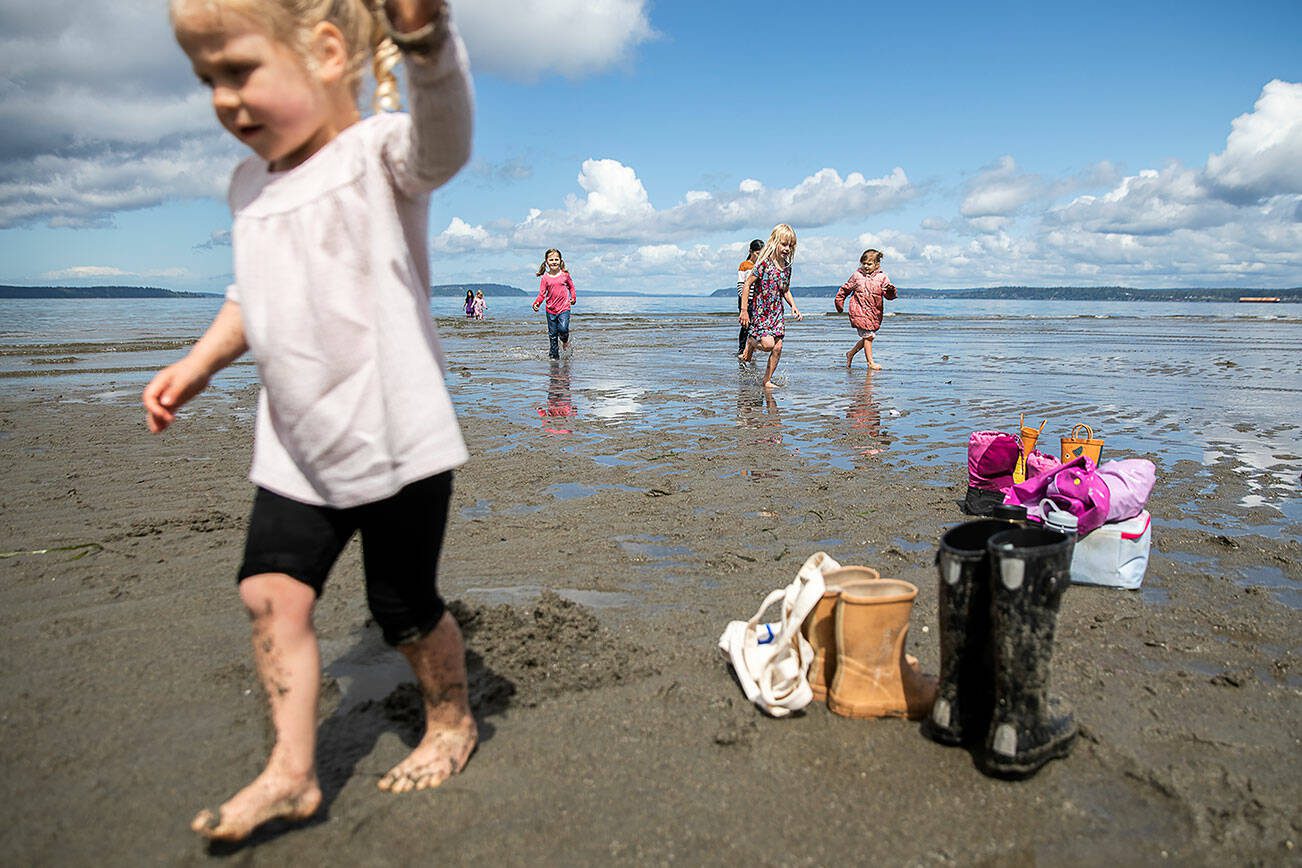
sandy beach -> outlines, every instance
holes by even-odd
[[[255,387],[233,387],[201,397],[173,432],[151,439],[132,400],[11,388],[0,407],[5,559],[0,559],[4,766],[0,850],[7,864],[194,864],[234,854],[247,864],[578,863],[937,864],[1295,864],[1300,831],[1298,614],[1286,592],[1235,578],[1261,571],[1297,583],[1302,552],[1295,533],[1251,532],[1244,467],[1233,461],[1167,463],[1151,507],[1157,526],[1153,558],[1142,593],[1075,587],[1065,596],[1054,663],[1055,688],[1074,705],[1082,735],[1073,754],[1020,784],[982,777],[968,753],[927,742],[911,722],[843,720],[817,704],[793,719],[770,720],[743,699],[714,646],[726,621],[744,617],[817,549],[919,586],[909,650],[937,670],[935,547],[967,485],[962,465],[917,470],[929,457],[861,413],[805,421],[825,439],[843,438],[858,458],[847,468],[809,459],[785,440],[799,415],[740,380],[730,440],[687,425],[639,428],[586,411],[582,381],[602,361],[578,356],[573,395],[548,392],[534,422],[494,412],[461,414],[474,460],[458,473],[440,583],[467,632],[472,696],[483,739],[466,772],[435,791],[396,797],[377,791],[376,779],[415,742],[420,715],[415,689],[366,616],[356,542],[346,551],[317,610],[324,665],[319,771],[326,796],[321,816],[301,828],[269,827],[240,848],[207,847],[186,829],[196,809],[218,803],[258,772],[269,738],[233,579],[251,495],[246,474]],[[459,393],[493,386],[454,362],[451,376]],[[1216,521],[1249,528],[1218,534]],[[1204,522],[1190,527],[1190,501]]]

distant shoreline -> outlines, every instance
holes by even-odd
[[[1099,301],[1260,303],[1302,303],[1302,287],[1275,289],[1251,287],[1140,289],[1125,287],[1053,287],[1002,286],[955,289],[900,288],[903,298],[935,300],[1003,300],[1095,302]],[[118,286],[55,287],[0,285],[0,300],[173,299],[214,299],[223,297],[219,293],[185,292],[154,287]],[[459,298],[468,291],[483,292],[486,297],[528,297],[534,293],[513,286],[491,283],[441,284],[431,287],[431,298]],[[735,288],[722,288],[705,295],[684,293],[664,294],[637,292],[588,291],[582,294],[594,297],[643,297],[721,298],[735,296]],[[793,295],[804,298],[822,298],[835,296],[839,286],[793,286]]]

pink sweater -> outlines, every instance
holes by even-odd
[[[886,274],[879,270],[869,276],[861,269],[857,269],[839,290],[834,301],[836,311],[843,312],[844,302],[849,297],[849,319],[855,328],[875,331],[881,327],[885,300],[896,299],[896,287],[891,284]]]
[[[576,302],[576,294],[574,284],[568,272],[562,271],[555,275],[544,273],[541,278],[539,292],[533,304],[537,305],[546,300],[546,311],[551,314],[557,314],[567,310]]]

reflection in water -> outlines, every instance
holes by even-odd
[[[550,434],[567,434],[572,433],[569,429],[554,427],[547,424],[549,420],[569,418],[578,414],[572,402],[570,364],[567,358],[559,362],[553,362],[550,367],[547,389],[547,405],[538,408],[539,415],[544,421],[544,431]]]
[[[853,447],[860,455],[867,456],[876,455],[891,442],[882,425],[881,410],[873,395],[873,374],[870,369],[853,389],[851,400],[847,408],[847,419],[850,424]]]
[[[761,443],[782,443],[782,422],[780,408],[772,392],[762,390],[758,392],[750,388],[742,387],[737,392],[737,418],[740,426],[754,431],[761,435],[755,438],[743,438],[740,445],[751,446]]]

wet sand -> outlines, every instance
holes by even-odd
[[[0,644],[4,648],[0,852],[7,864],[194,864],[233,854],[248,864],[577,863],[908,864],[1296,864],[1301,824],[1302,693],[1294,588],[1302,578],[1297,530],[1256,532],[1243,466],[1231,457],[1208,467],[1190,460],[1164,463],[1154,502],[1155,550],[1142,593],[1075,587],[1065,596],[1054,663],[1055,689],[1072,702],[1083,734],[1073,753],[1024,783],[984,778],[965,752],[929,743],[910,722],[842,720],[817,704],[796,718],[771,721],[745,702],[714,647],[727,620],[745,617],[815,549],[919,586],[909,650],[937,670],[935,544],[965,491],[964,467],[928,465],[927,446],[892,439],[878,418],[852,414],[811,422],[828,442],[843,438],[857,458],[844,468],[813,460],[790,445],[791,415],[742,382],[731,443],[689,424],[661,430],[565,411],[573,396],[548,394],[537,419],[463,412],[463,427],[475,458],[458,475],[440,583],[467,631],[472,693],[483,741],[464,773],[435,791],[394,797],[377,791],[375,781],[415,743],[420,718],[415,689],[366,616],[357,544],[347,549],[317,610],[325,666],[319,768],[326,804],[318,819],[298,829],[271,827],[240,848],[206,847],[186,827],[197,809],[219,803],[259,771],[269,740],[234,582],[251,491],[246,479],[254,390],[242,386],[201,398],[172,433],[150,439],[132,402],[13,392],[0,400],[0,521],[6,553],[88,546],[0,558]],[[478,375],[453,368],[463,392]]]

